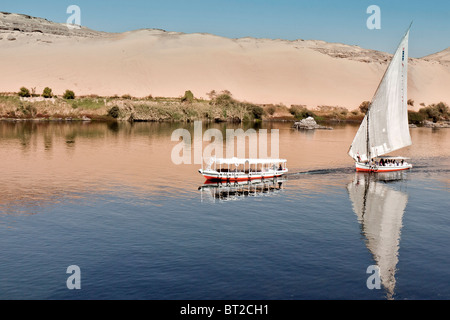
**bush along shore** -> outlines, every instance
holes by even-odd
[[[239,101],[233,98],[230,92],[224,92],[212,95],[210,100],[196,99],[189,90],[183,96],[178,98],[151,97],[141,98],[135,98],[128,95],[108,97],[102,97],[94,95],[86,96],[76,96],[70,89],[62,96],[54,96],[50,88],[46,88],[45,96],[31,93],[28,89],[22,87],[18,93],[0,93],[0,120],[65,120],[75,121],[79,120],[104,121],[149,121],[160,122],[164,121],[181,122],[190,122],[196,120],[223,122],[261,121],[265,113],[263,107],[255,104]]]
[[[370,103],[365,101],[356,109],[350,112],[347,108],[336,106],[317,106],[313,111],[302,105],[293,105],[289,107],[282,104],[275,105],[271,104],[260,105],[236,100],[229,91],[223,91],[219,93],[212,91],[208,94],[209,100],[195,98],[191,91],[186,91],[183,96],[176,98],[153,97],[137,98],[128,95],[108,97],[101,97],[96,95],[82,96],[76,96],[73,91],[68,90],[61,96],[54,95],[50,87],[45,88],[42,94],[36,94],[34,89],[30,90],[22,86],[18,93],[0,93],[0,119],[12,121],[27,120],[52,121],[108,121],[189,122],[197,120],[212,122],[236,122],[279,121],[298,121],[312,117],[317,123],[336,122],[360,122],[364,117]],[[409,119],[411,126],[446,127],[450,119],[450,111],[448,105],[442,102],[421,108],[418,112],[409,111]]]

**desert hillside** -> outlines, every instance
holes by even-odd
[[[429,61],[435,61],[441,63],[441,64],[450,65],[450,48],[448,48],[440,52],[424,57],[423,59]]]
[[[207,98],[207,92],[229,90],[236,99],[263,104],[299,104],[314,108],[321,105],[346,107],[350,110],[357,108],[362,101],[371,99],[386,68],[391,55],[385,53],[342,44],[300,40],[292,41],[248,38],[230,39],[208,34],[187,34],[154,29],[140,30],[117,34],[99,32],[85,28],[69,29],[66,25],[51,22],[47,20],[18,14],[0,13],[0,92],[16,92],[22,85],[41,93],[44,87],[50,86],[55,94],[61,94],[67,89],[72,89],[78,95],[94,94],[108,96],[129,94],[138,97],[151,96],[177,97],[183,95],[186,90],[191,90],[196,97]],[[411,59],[409,78],[409,98],[415,101],[415,109],[420,108],[420,103],[429,104],[441,101],[450,103],[450,48],[442,52],[419,59]]]

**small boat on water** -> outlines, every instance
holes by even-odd
[[[260,179],[269,179],[283,176],[288,172],[287,165],[287,160],[283,159],[260,159],[222,158],[211,158],[206,168],[207,169],[199,169],[199,173],[203,175],[207,180],[214,181],[227,181],[231,182],[238,181],[244,181]]]
[[[386,71],[382,79],[364,118],[350,148],[348,153],[355,161],[356,170],[363,172],[387,172],[408,170],[412,168],[411,164],[407,162],[407,158],[401,157],[386,157],[385,155],[396,150],[412,145],[409,129],[408,119],[407,94],[408,52],[408,43],[410,26],[403,38]]]

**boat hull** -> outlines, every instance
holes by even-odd
[[[389,172],[404,171],[409,170],[413,167],[412,166],[411,164],[400,165],[396,166],[395,165],[389,166],[380,166],[374,165],[370,166],[370,165],[364,163],[360,163],[356,162],[355,165],[357,173],[358,172]]]
[[[244,181],[259,180],[277,178],[282,176],[289,171],[286,169],[279,171],[267,172],[259,173],[261,172],[251,174],[239,172],[235,173],[220,173],[215,171],[211,171],[199,170],[199,173],[203,175],[207,181],[216,181],[235,182]]]

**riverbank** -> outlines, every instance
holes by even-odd
[[[360,123],[364,117],[364,109],[360,108],[350,111],[343,107],[319,106],[312,110],[302,105],[292,105],[288,107],[282,104],[255,104],[234,99],[231,93],[226,91],[219,93],[211,92],[209,100],[195,98],[190,91],[186,91],[184,96],[175,98],[161,97],[155,97],[137,98],[126,95],[122,96],[102,97],[95,95],[75,97],[71,99],[66,99],[60,96],[45,98],[39,95],[31,95],[27,97],[19,97],[17,93],[0,93],[0,120],[15,121],[31,120],[36,121],[127,121],[136,122],[140,121],[155,122],[190,122],[198,120],[210,122],[227,122],[290,121],[294,122],[311,117],[318,123],[347,122]],[[430,126],[430,122],[438,124],[450,120],[450,114],[448,106],[444,102],[422,108],[420,112],[409,111],[410,124]]]
[[[6,93],[0,94],[0,120],[39,120],[46,121],[59,120],[84,121],[88,120],[95,121],[119,121],[188,122],[199,120],[217,122],[279,121],[295,121],[312,116],[318,121],[327,120],[343,121],[348,120],[361,120],[364,116],[359,112],[350,113],[342,108],[320,108],[313,112],[302,106],[293,106],[289,107],[282,105],[260,105],[234,99],[229,92],[216,93],[212,92],[209,100],[195,99],[190,91],[186,91],[184,96],[175,98],[159,97],[135,98],[128,95],[123,96],[101,97],[96,95],[77,97],[68,100],[58,96],[47,98],[40,96],[20,97],[15,93]]]
[[[220,122],[230,121],[234,122],[262,120],[265,110],[260,106],[235,100],[228,94],[222,94],[210,100],[196,99],[187,92],[180,98],[151,97],[143,98],[135,98],[128,95],[108,97],[102,97],[94,95],[67,99],[57,96],[46,99],[40,96],[20,97],[16,94],[0,94],[0,118],[6,120],[75,120],[108,121],[147,121],[160,122],[164,121],[179,122],[188,122],[196,120],[204,120]]]

